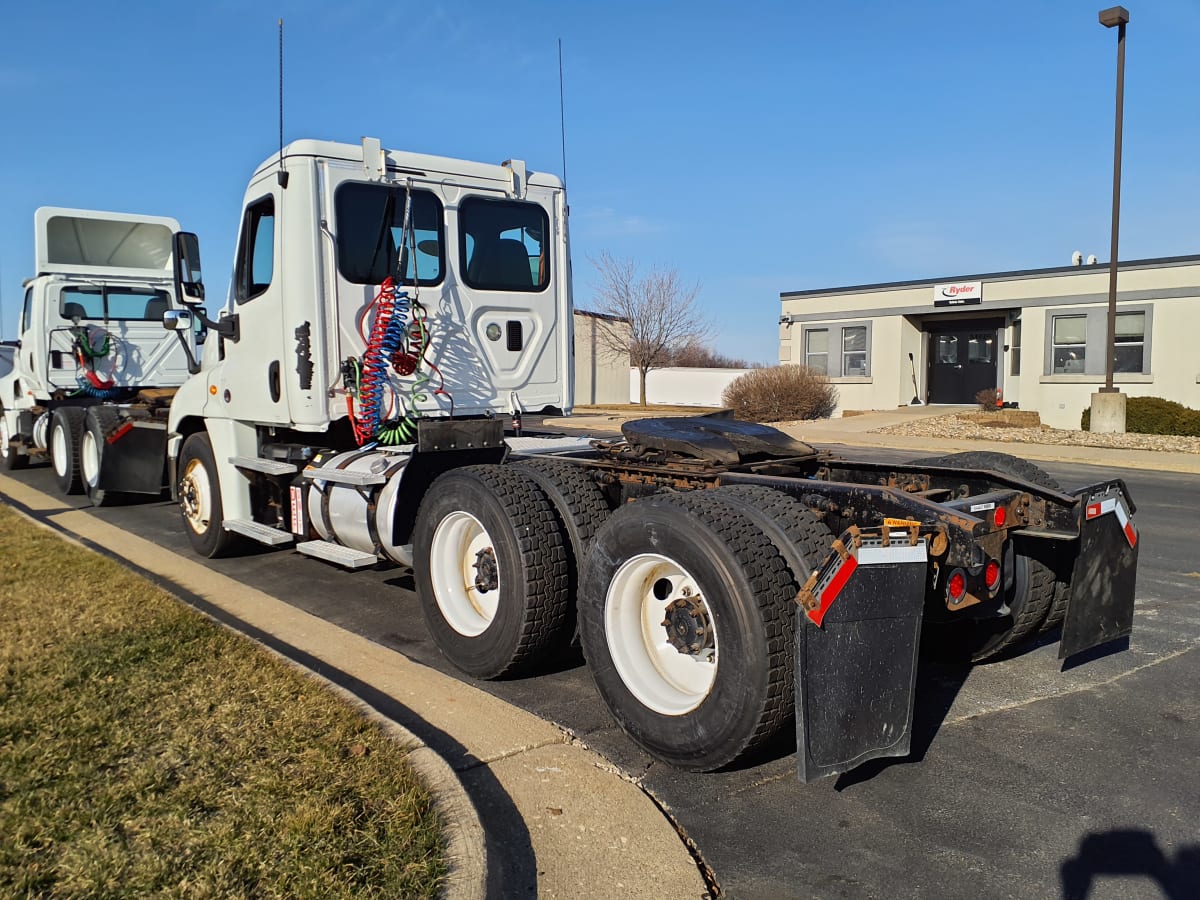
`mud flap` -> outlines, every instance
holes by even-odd
[[[1075,492],[1080,499],[1080,542],[1071,580],[1071,594],[1065,616],[1058,658],[1063,659],[1128,635],[1132,632],[1139,536],[1132,519],[1134,508],[1122,481],[1116,480],[1090,486]]]
[[[150,425],[138,425],[127,427],[132,423],[127,423],[109,436],[108,441],[101,454],[98,488],[116,493],[160,494],[164,487],[164,475],[166,439],[166,427]]]
[[[807,614],[796,615],[796,652],[795,691],[798,775],[805,782],[844,772],[874,758],[906,756],[910,752],[918,652],[928,569],[926,545],[874,547],[865,544],[856,548],[844,539],[834,546],[839,549],[806,586],[808,593]]]

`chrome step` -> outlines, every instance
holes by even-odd
[[[367,553],[326,541],[314,540],[300,543],[296,545],[295,550],[306,555],[331,562],[349,569],[356,569],[371,566],[377,563],[379,559],[376,555]]]
[[[260,472],[270,475],[281,475],[292,474],[298,471],[298,466],[291,463],[255,457],[234,456],[229,458],[229,463],[238,468]]]
[[[275,546],[290,544],[293,540],[293,534],[251,520],[243,519],[228,519],[223,521],[222,525],[225,530],[246,536],[260,543]]]
[[[302,473],[303,477],[310,480],[358,486],[366,486],[384,484],[387,479],[386,472],[378,473],[337,469],[306,467]]]

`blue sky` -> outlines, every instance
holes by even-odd
[[[568,180],[578,307],[589,307],[596,279],[588,260],[603,251],[671,269],[700,286],[699,304],[717,327],[716,349],[753,360],[775,362],[780,291],[1068,264],[1073,249],[1108,259],[1116,34],[1097,23],[1098,1],[755,3],[392,2],[287,0],[277,4],[197,1],[191,4],[4,3],[0,60],[0,273],[4,338],[14,337],[22,279],[32,273],[32,213],[42,204],[173,215],[201,237],[210,288],[223,296],[246,178],[277,147],[277,17],[286,19],[286,140],[309,137],[356,142],[365,134],[380,137],[386,146],[488,161],[523,157],[531,168],[561,173],[557,39],[563,39]],[[1200,93],[1194,53],[1200,44],[1200,0],[1157,0],[1129,6],[1121,259],[1200,253]]]

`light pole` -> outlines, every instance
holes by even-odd
[[[1115,344],[1120,194],[1122,145],[1124,74],[1126,25],[1129,21],[1129,12],[1121,5],[1099,11],[1099,22],[1107,28],[1118,27],[1118,39],[1112,213],[1109,273],[1105,375],[1105,386],[1093,398],[1092,431],[1125,432],[1125,409],[1124,398],[1102,396],[1120,393],[1113,383]],[[1097,422],[1097,412],[1101,414]]]

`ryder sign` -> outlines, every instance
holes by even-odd
[[[982,282],[978,281],[934,285],[934,307],[940,307],[981,304],[982,299]]]

